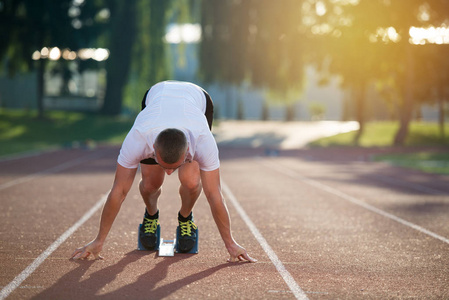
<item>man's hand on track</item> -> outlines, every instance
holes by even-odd
[[[94,240],[83,247],[76,249],[73,253],[71,257],[72,259],[76,260],[81,259],[85,259],[87,258],[92,254],[96,260],[100,259],[104,259],[103,258],[100,254],[103,244]]]
[[[249,256],[244,248],[237,244],[231,245],[233,246],[228,247],[228,251],[230,255],[230,258],[226,261],[230,262],[243,261],[253,262],[251,263],[257,262],[257,260]]]

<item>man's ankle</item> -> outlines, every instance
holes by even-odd
[[[182,222],[186,222],[192,220],[193,216],[192,212],[190,212],[190,214],[186,217],[182,216],[180,212],[178,212],[178,220]]]
[[[157,210],[157,211],[154,215],[150,215],[147,210],[146,208],[145,210],[145,218],[154,219],[158,219],[159,217],[159,210]]]

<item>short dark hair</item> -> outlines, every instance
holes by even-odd
[[[185,134],[181,130],[173,128],[168,128],[159,133],[157,137],[154,145],[155,149],[158,153],[161,158],[165,163],[170,164],[177,162],[181,157],[187,150],[187,140]]]

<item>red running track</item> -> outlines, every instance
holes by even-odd
[[[137,180],[124,203],[103,249],[104,261],[74,261],[69,258],[74,249],[93,239],[97,231],[102,202],[112,183],[118,147],[100,147],[94,150],[63,150],[12,160],[0,161],[0,260],[0,299],[162,299],[290,299],[299,298],[320,299],[449,298],[449,180],[447,176],[431,175],[366,161],[366,154],[334,150],[301,150],[281,151],[277,157],[265,156],[263,149],[221,148],[223,189],[231,216],[234,237],[259,262],[253,263],[226,263],[227,254],[212,218],[206,199],[201,196],[194,210],[195,219],[200,229],[199,255],[178,254],[173,257],[158,257],[157,253],[137,251],[137,226],[141,221],[144,209],[137,187]],[[167,239],[173,238],[179,205],[176,173],[166,178],[160,202],[162,236]]]

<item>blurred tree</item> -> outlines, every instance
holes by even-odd
[[[439,15],[434,11],[438,6],[441,12],[448,12],[447,1],[441,0],[428,1],[422,0],[307,0],[303,6],[304,23],[310,30],[310,41],[314,45],[314,49],[309,58],[317,64],[323,76],[328,78],[332,73],[341,75],[343,87],[350,91],[356,111],[356,118],[360,124],[360,129],[354,140],[356,144],[364,131],[366,91],[368,86],[376,82],[378,87],[387,88],[381,93],[394,100],[400,120],[400,127],[395,137],[394,144],[403,145],[408,132],[408,126],[414,110],[414,102],[417,92],[417,73],[415,69],[417,64],[416,50],[417,46],[410,44],[408,37],[410,27],[441,23],[447,15]],[[438,67],[431,70],[436,73],[442,72]],[[432,85],[420,86],[428,90]],[[423,12],[428,14],[427,18],[422,16]]]
[[[114,0],[104,0],[110,12],[110,31],[107,32],[108,36],[107,43],[110,54],[106,65],[107,77],[107,84],[103,106],[101,110],[102,114],[116,115],[120,113],[122,108],[122,103],[124,88],[128,79],[129,72],[132,59],[132,47],[134,43],[136,35],[136,17],[137,11],[136,6],[137,0],[126,1]]]
[[[106,35],[107,47],[110,51],[110,56],[106,64],[107,78],[107,85],[105,99],[101,112],[105,114],[114,115],[120,114],[122,110],[125,91],[133,98],[141,100],[146,90],[153,84],[169,77],[168,71],[165,47],[163,40],[173,4],[188,4],[186,0],[175,2],[168,0],[133,0],[129,1],[113,0],[104,0],[110,11],[110,29]]]
[[[314,102],[316,103],[310,103],[309,106],[309,111],[311,115],[312,120],[322,120],[324,117],[326,112],[326,108],[323,104]]]
[[[380,56],[385,52],[373,43],[369,41],[369,34],[376,31],[380,24],[385,23],[385,15],[381,11],[378,1],[364,1],[360,3],[356,1],[321,1],[307,0],[303,6],[304,24],[309,30],[308,38],[313,46],[314,51],[309,56],[309,61],[313,63],[321,74],[323,83],[327,83],[332,75],[339,74],[341,87],[348,91],[348,95],[354,107],[355,117],[359,124],[359,130],[354,139],[356,145],[364,131],[366,118],[365,113],[367,89],[372,80],[378,76],[379,70]]]
[[[5,64],[9,75],[12,76],[16,73],[35,69],[37,73],[38,87],[38,117],[43,117],[44,110],[43,103],[45,59],[32,60],[32,54],[36,51],[40,51],[46,47],[52,47],[67,48],[76,50],[82,46],[88,46],[84,43],[92,40],[97,32],[91,30],[94,24],[92,17],[98,10],[92,11],[88,14],[81,14],[81,8],[85,1],[62,0],[58,1],[44,0],[0,0],[0,34],[2,38],[0,45],[0,57]],[[94,8],[91,2],[88,8]]]
[[[48,0],[35,1],[29,0],[2,0],[0,3],[0,30],[3,42],[0,45],[0,56],[6,63],[6,68],[10,76],[12,76],[19,71],[31,69],[36,67],[37,71],[38,89],[38,106],[39,116],[43,117],[43,88],[44,80],[43,75],[45,68],[45,60],[39,60],[35,66],[32,60],[32,55],[34,51],[39,50],[46,46],[53,45],[70,47],[74,43],[68,37],[73,29],[70,18],[67,13],[70,6],[70,0],[55,2]]]
[[[440,89],[441,84],[447,85],[448,71],[443,67],[448,65],[448,59],[447,55],[432,55],[432,49],[439,49],[434,54],[438,53],[443,54],[447,46],[427,44],[423,45],[414,45],[409,37],[409,33],[412,26],[422,28],[433,26],[437,27],[449,20],[449,1],[445,0],[398,0],[394,1],[385,1],[389,20],[390,26],[394,27],[401,37],[397,46],[392,49],[390,57],[392,60],[388,61],[391,70],[395,76],[396,87],[399,91],[398,104],[398,110],[400,118],[400,126],[394,138],[394,145],[404,145],[409,129],[409,124],[413,116],[414,111],[418,108],[418,101],[426,101],[432,98],[432,94]],[[434,78],[430,82],[429,78]],[[404,11],[409,12],[404,14]]]
[[[222,0],[218,1],[202,1],[201,9],[202,13],[201,24],[203,33],[200,54],[200,74],[205,82],[214,82],[237,85],[245,82],[254,87],[266,88],[271,99],[280,99],[279,101],[290,103],[297,100],[303,90],[303,70],[304,58],[303,54],[307,45],[302,37],[300,12],[302,1],[294,0],[283,0],[281,6],[279,2],[267,0]]]
[[[137,3],[136,20],[136,40],[133,45],[132,50],[132,54],[130,79],[126,88],[126,94],[128,98],[133,100],[131,106],[139,108],[142,97],[148,88],[159,81],[168,79],[170,77],[169,70],[169,62],[166,55],[167,50],[164,40],[167,25],[170,19],[183,19],[189,12],[184,12],[177,14],[178,10],[186,9],[188,6],[188,1],[166,1],[160,0],[154,1],[140,0]],[[133,103],[138,101],[140,103]]]
[[[449,45],[440,45],[431,44],[416,46],[415,56],[416,60],[415,69],[417,70],[415,73],[416,81],[414,85],[415,87],[415,97],[418,102],[437,106],[439,114],[438,115],[441,138],[445,140],[445,117],[447,112],[446,105],[449,101]]]
[[[109,60],[105,63],[107,74],[107,83],[105,99],[101,112],[105,114],[117,114],[121,112],[124,93],[131,67],[135,67],[137,80],[140,84],[145,81],[146,86],[150,86],[154,82],[167,77],[163,43],[163,38],[167,21],[167,13],[174,2],[161,0],[133,0],[124,2],[119,0],[98,0],[94,1],[76,0],[62,0],[58,1],[44,0],[0,0],[0,33],[2,40],[0,47],[0,57],[5,64],[10,75],[19,72],[36,69],[38,81],[38,106],[39,116],[43,116],[44,109],[43,102],[44,73],[47,59],[32,60],[32,54],[46,47],[68,48],[75,51],[89,47],[101,47],[108,48],[110,52]],[[98,68],[97,62],[90,60],[78,60],[80,71],[90,68]],[[67,74],[67,69],[59,68],[61,74]],[[145,91],[139,91],[142,96]],[[188,1],[177,1],[184,2],[188,5]]]

